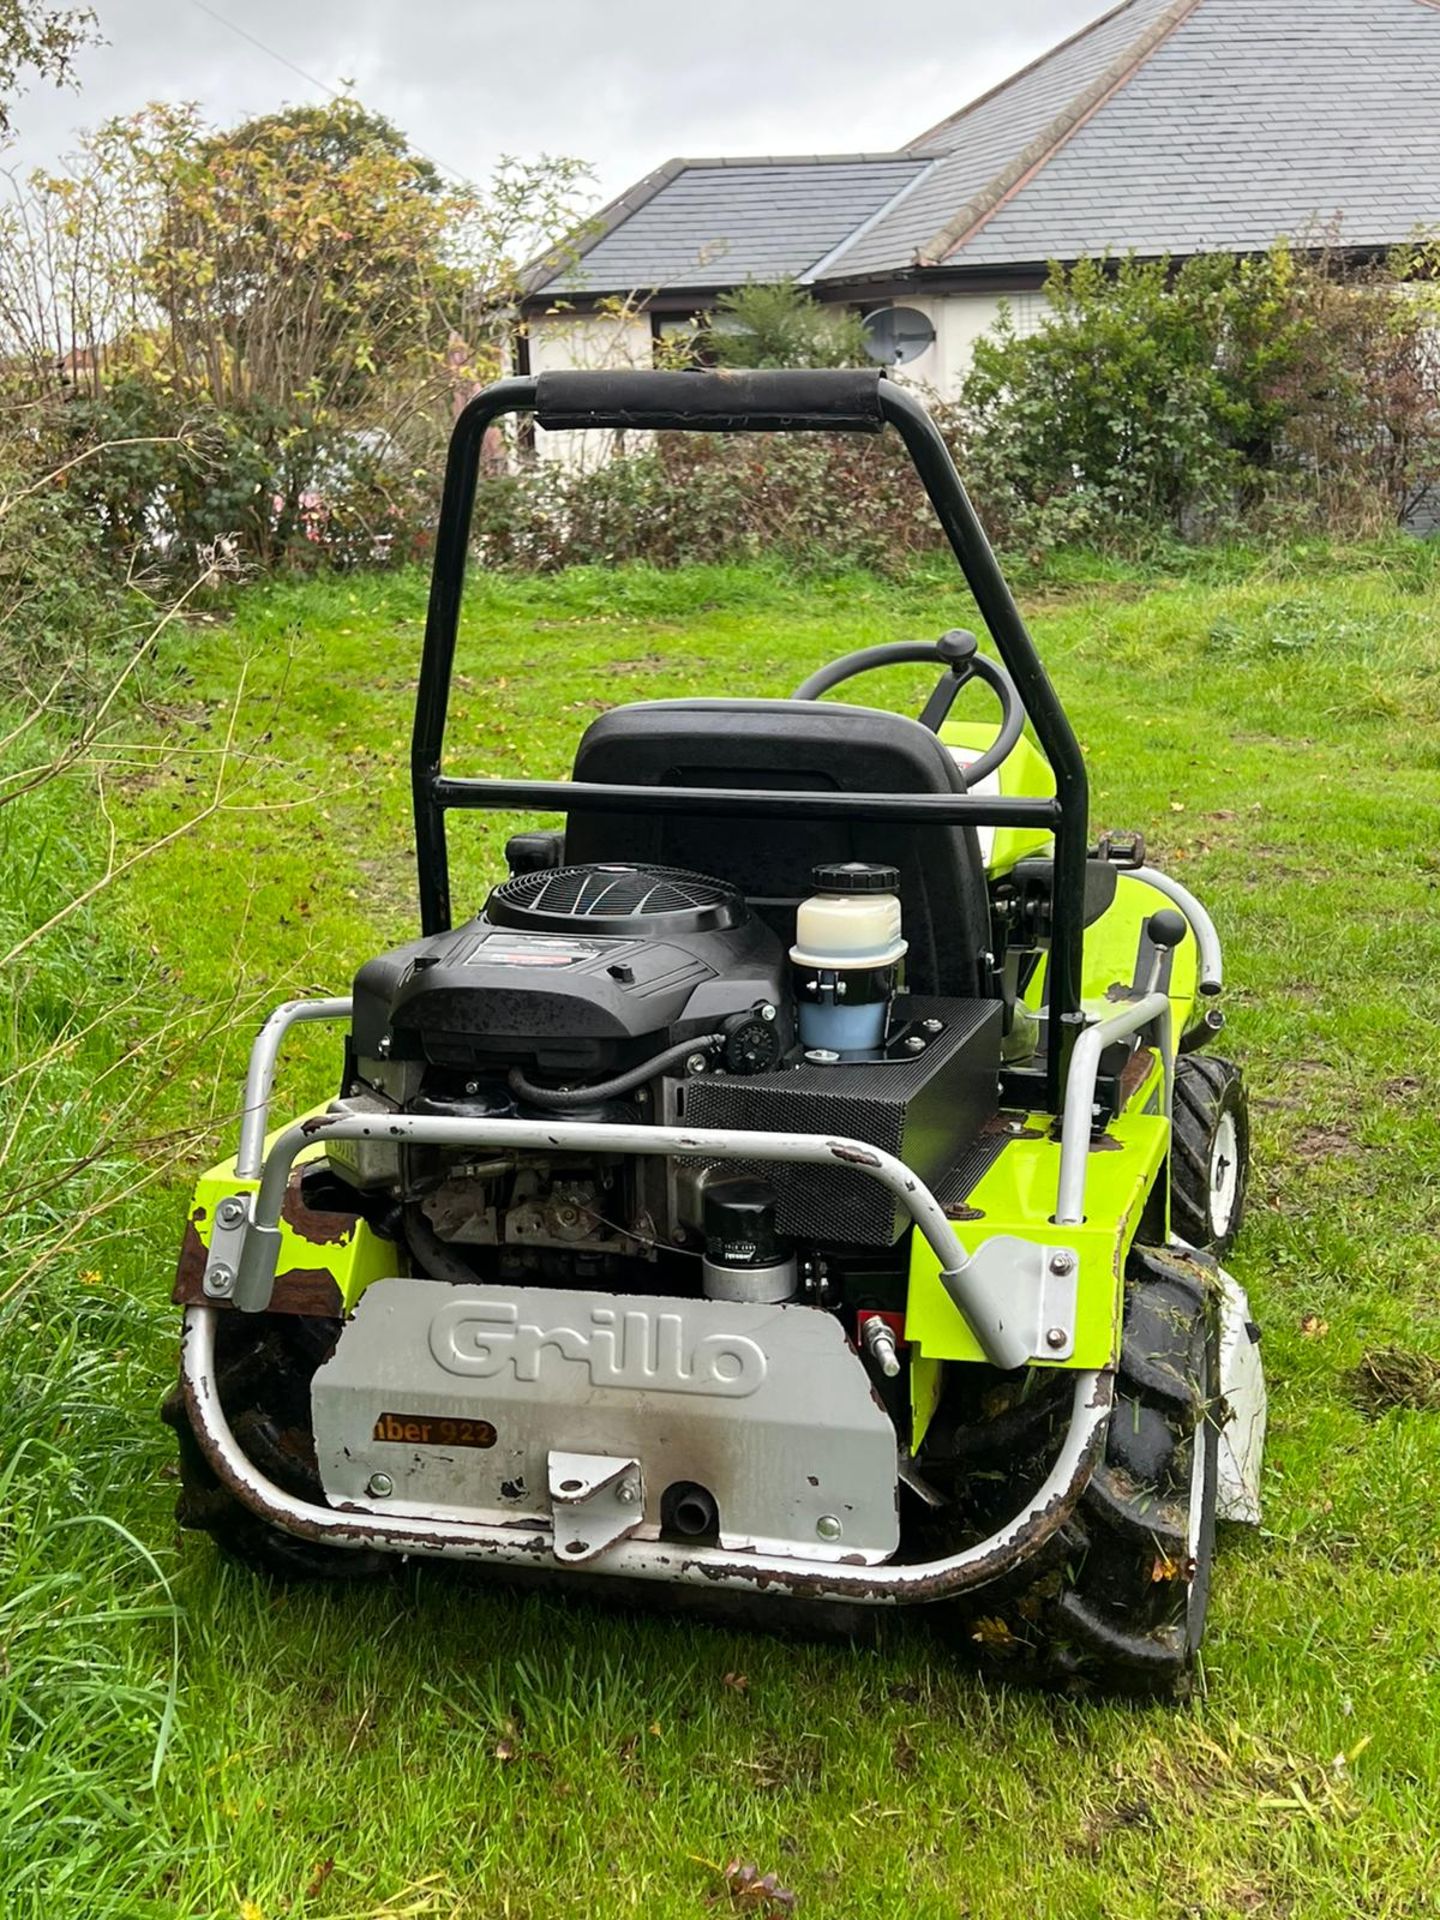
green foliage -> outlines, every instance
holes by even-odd
[[[869,364],[865,333],[859,317],[846,309],[819,303],[791,278],[772,284],[749,283],[720,295],[713,314],[701,326],[697,341],[703,357],[714,365],[737,368],[791,368],[863,366]]]
[[[1303,258],[1281,245],[1263,257],[1200,257],[1186,261],[1090,260],[1051,270],[1048,313],[1036,331],[1021,336],[1007,315],[993,334],[978,341],[961,400],[961,436],[972,484],[1002,534],[1020,541],[1111,540],[1159,530],[1202,539],[1306,519],[1362,532],[1399,521],[1440,468],[1440,358],[1434,330],[1436,303],[1424,289],[1440,250],[1417,246],[1406,261],[1357,272],[1335,257]]]
[[[0,379],[16,401],[29,451],[72,473],[69,496],[115,564],[185,569],[217,549],[258,565],[376,563],[413,555],[432,520],[436,474],[456,405],[498,371],[521,259],[558,227],[572,223],[586,170],[573,160],[502,161],[486,192],[448,184],[391,123],[347,97],[212,129],[193,107],[152,106],[91,136],[65,177],[42,178],[0,211]],[[75,343],[57,364],[55,341]]]
[[[474,527],[479,551],[492,565],[550,571],[561,567],[638,560],[661,567],[770,557],[809,572],[863,566],[894,574],[939,545],[938,527],[903,449],[892,436],[659,436],[655,449],[584,470],[544,463],[480,482]]]
[[[27,686],[38,699],[53,684],[53,700],[72,710],[82,706],[144,614],[148,602],[126,588],[94,540],[87,512],[76,504],[69,490],[0,445],[0,685],[10,693]],[[57,667],[65,668],[60,683],[53,682]]]
[[[1440,476],[1440,245],[1416,243],[1382,267],[1357,270],[1332,257],[1303,258],[1280,246],[1264,257],[1195,259],[1184,263],[1090,260],[1051,275],[1049,310],[1034,333],[1020,334],[1006,314],[994,334],[979,340],[961,399],[931,409],[990,533],[1014,558],[1069,547],[1151,557],[1216,540],[1277,541],[1318,525],[1341,537],[1368,537],[1399,525]],[[943,550],[943,539],[896,438],[679,435],[595,471],[538,465],[482,483],[476,521],[480,548],[494,564],[543,570],[612,558],[668,565],[772,553],[811,570],[859,564],[894,573]],[[795,311],[795,289],[747,288],[733,296],[742,309],[757,308],[755,335],[715,333],[714,340],[737,342],[735,364],[793,364],[782,325],[767,332],[772,354],[751,353],[773,294],[782,319]]]

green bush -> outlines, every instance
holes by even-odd
[[[1403,520],[1440,466],[1440,364],[1432,283],[1440,266],[1440,249],[1419,245],[1381,267],[1352,268],[1332,254],[1303,259],[1282,245],[1257,258],[1208,257],[1184,263],[1094,260],[1051,270],[1048,315],[1035,333],[1019,335],[1008,316],[977,347],[959,407],[968,471],[1002,539],[1032,544],[1124,542],[1158,532],[1203,539],[1319,522],[1338,534],[1370,533]]]
[[[643,561],[662,566],[745,560],[769,553],[797,567],[865,567],[891,572],[941,543],[938,529],[903,449],[893,437],[723,435],[657,435],[653,449],[580,472],[548,462],[481,482],[474,521],[479,552],[491,565],[547,571],[570,565]]]
[[[750,283],[722,294],[697,337],[703,358],[718,366],[736,368],[794,368],[863,366],[869,364],[866,333],[858,315],[845,308],[819,303],[791,278],[772,284]]]
[[[933,411],[991,536],[1017,557],[1069,546],[1139,555],[1173,545],[1279,537],[1314,528],[1340,538],[1367,537],[1402,523],[1440,471],[1440,245],[1415,244],[1383,265],[1356,269],[1331,254],[1302,257],[1282,246],[1259,258],[1210,257],[1184,263],[1092,260],[1052,272],[1046,318],[1023,336],[1008,317],[978,345],[960,398]],[[896,569],[944,542],[894,437],[659,436],[651,449],[581,473],[542,463],[481,485],[476,536],[495,564],[534,568],[637,559],[665,566],[773,552],[795,564]],[[774,289],[748,288],[732,297],[757,323],[742,364],[790,364],[778,325],[758,344]],[[789,296],[771,303],[782,320],[795,306]]]

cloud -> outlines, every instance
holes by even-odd
[[[808,153],[892,148],[975,96],[1104,10],[1104,0],[1010,0],[1003,12],[981,0],[726,0],[724,7],[686,7],[664,0],[406,0],[96,0],[108,43],[80,60],[81,93],[34,92],[20,103],[12,165],[55,164],[81,127],[136,108],[151,98],[194,99],[219,123],[353,82],[362,98],[397,121],[430,156],[464,175],[483,176],[499,154],[568,153],[590,160],[608,197],[672,154]],[[254,38],[247,40],[212,16],[218,12]]]

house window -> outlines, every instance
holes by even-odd
[[[1005,297],[1009,307],[1014,331],[1020,337],[1032,335],[1039,331],[1049,310],[1048,298],[1042,290],[1013,292]]]
[[[918,309],[901,305],[875,309],[861,316],[870,356],[877,363],[889,366],[905,365],[919,358],[933,346],[936,338],[934,326],[926,315]]]

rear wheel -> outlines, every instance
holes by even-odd
[[[286,1492],[321,1506],[325,1504],[310,1427],[310,1383],[316,1368],[333,1350],[341,1322],[287,1315],[220,1312],[216,1332],[215,1380],[220,1403],[238,1443],[257,1468]],[[390,1557],[372,1551],[324,1546],[284,1532],[245,1507],[218,1478],[194,1435],[180,1385],[166,1397],[161,1414],[177,1435],[181,1488],[175,1512],[182,1527],[208,1532],[226,1555],[275,1579],[344,1581],[373,1576],[390,1564]]]
[[[1203,1263],[1176,1252],[1137,1248],[1131,1254],[1126,1281],[1122,1344],[1105,1450],[1074,1515],[1045,1564],[970,1602],[956,1624],[981,1658],[1037,1680],[1161,1698],[1180,1698],[1188,1691],[1206,1622],[1215,1542],[1218,1441],[1219,1316],[1216,1293]],[[1057,1401],[1052,1435],[1057,1445],[1064,1413]]]
[[[1189,1244],[1222,1256],[1231,1247],[1241,1223],[1246,1195],[1249,1157],[1248,1105],[1240,1068],[1224,1058],[1199,1053],[1179,1056],[1174,1087],[1171,1175],[1172,1230]]]

